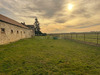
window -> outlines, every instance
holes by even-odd
[[[5,33],[5,28],[1,28],[1,33]]]
[[[11,30],[11,35],[13,32],[13,30]]]
[[[17,35],[19,33],[17,30]]]
[[[22,35],[22,30],[21,33]]]

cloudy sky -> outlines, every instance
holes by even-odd
[[[2,14],[15,20],[19,22],[26,22],[26,24],[33,24],[34,22],[34,18],[37,17],[38,17],[39,21],[41,25],[41,28],[42,32],[51,33],[56,33],[73,32],[79,32],[96,31],[100,31],[100,0],[0,0],[0,14]]]

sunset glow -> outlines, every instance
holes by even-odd
[[[1,14],[8,17],[13,19],[19,22],[19,23],[24,22],[28,25],[34,24],[35,18],[36,17],[38,18],[40,25],[41,31],[45,33],[58,33],[75,32],[83,32],[96,31],[100,31],[100,0],[62,0],[64,1],[60,0],[0,0],[0,14]]]

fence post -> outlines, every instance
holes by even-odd
[[[85,41],[85,32],[84,34],[84,43]]]
[[[65,36],[63,33],[63,40]]]
[[[99,43],[98,40],[98,38],[99,34],[97,32],[97,45]]]
[[[77,32],[76,34],[76,40],[77,38]]]
[[[71,40],[72,38],[72,32],[71,34]]]
[[[70,33],[68,33],[68,38],[70,38]]]

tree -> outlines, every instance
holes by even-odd
[[[34,22],[35,30],[35,34],[37,35],[41,35],[42,33],[40,30],[40,24],[37,18],[35,18],[35,24]]]

